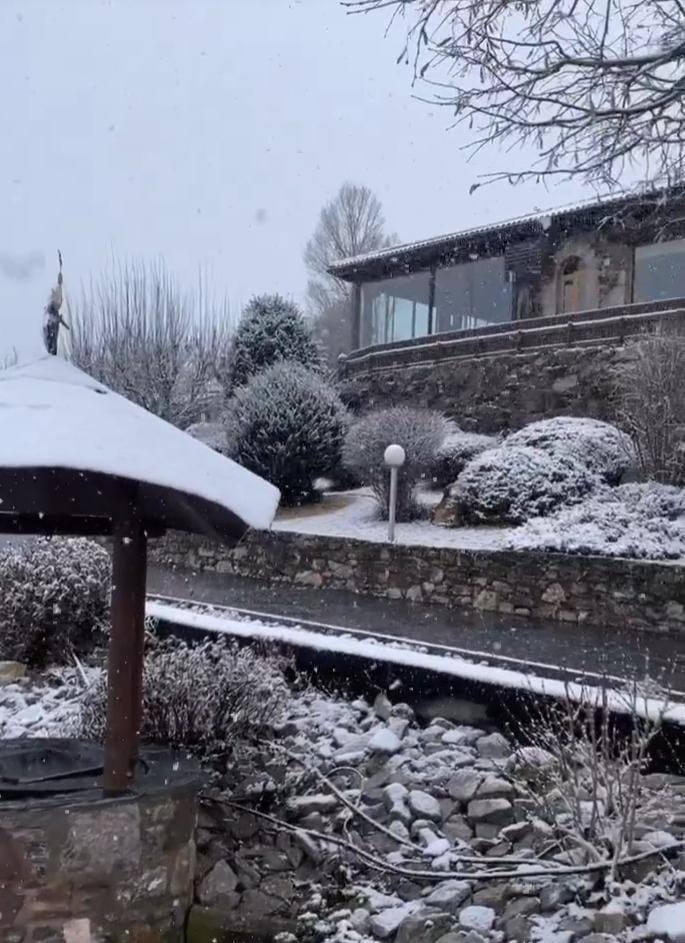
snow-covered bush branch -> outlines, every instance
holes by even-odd
[[[73,650],[87,650],[96,643],[108,617],[110,578],[110,558],[106,551],[94,542],[82,539],[31,539],[0,551],[0,656],[40,667],[53,662],[65,662]]]
[[[446,487],[453,483],[467,464],[478,455],[490,448],[496,447],[499,443],[498,437],[469,432],[455,431],[447,435],[437,450],[432,474],[436,484],[442,487]]]
[[[343,450],[343,463],[365,484],[370,486],[379,502],[382,514],[387,516],[389,493],[389,474],[384,462],[384,453],[387,446],[394,443],[401,445],[406,452],[406,460],[398,474],[397,520],[410,520],[419,513],[414,497],[417,482],[431,473],[437,451],[447,432],[446,419],[439,413],[431,410],[402,406],[372,412],[353,424],[346,435]]]
[[[285,661],[259,654],[249,647],[242,648],[223,640],[212,640],[192,647],[173,639],[160,641],[153,638],[149,642],[145,657],[143,676],[142,738],[150,742],[189,749],[200,754],[225,750],[237,739],[249,736],[276,722],[286,707],[290,696],[284,673]],[[87,692],[82,703],[79,734],[89,739],[100,740],[104,734],[107,702],[106,681],[103,675]]]
[[[685,333],[661,330],[640,340],[633,347],[634,356],[619,375],[620,417],[634,440],[639,468],[644,478],[675,485],[685,486]]]
[[[133,262],[122,264],[85,288],[80,299],[70,311],[72,358],[77,365],[103,383],[158,416],[181,428],[201,419],[203,413],[212,411],[220,398],[226,370],[230,339],[230,321],[227,305],[214,307],[201,291],[197,297],[184,294],[162,264],[148,265]]]

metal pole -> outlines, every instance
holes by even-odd
[[[135,498],[127,488],[122,497],[122,505],[114,524],[111,611],[111,633],[108,664],[107,715],[104,764],[103,788],[106,795],[116,795],[125,792],[130,786],[137,757],[137,730],[140,720],[140,679],[142,671],[145,593],[146,540],[135,504]]]
[[[395,536],[395,527],[398,479],[398,467],[391,467],[390,472],[389,514],[388,519],[388,538],[389,542],[394,542]]]

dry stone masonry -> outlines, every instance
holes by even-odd
[[[685,631],[685,569],[679,562],[660,562],[513,551],[476,551],[424,546],[390,545],[366,541],[281,531],[253,532],[235,549],[187,535],[171,534],[159,541],[153,551],[157,561],[166,565],[228,573],[316,588],[346,590],[365,595],[392,598],[572,624],[584,623],[649,631]]]

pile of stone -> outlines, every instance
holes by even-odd
[[[298,938],[356,943],[366,939],[407,943],[497,943],[508,941],[556,943],[611,943],[642,939],[685,940],[685,935],[658,933],[660,907],[685,906],[685,856],[676,845],[685,838],[685,781],[674,777],[644,777],[644,788],[659,791],[659,804],[645,804],[638,822],[634,852],[664,849],[662,856],[646,858],[620,870],[609,887],[601,872],[581,869],[591,855],[581,845],[561,847],[553,822],[545,821],[531,801],[528,783],[555,768],[556,757],[540,748],[515,748],[501,732],[434,717],[422,728],[410,707],[379,697],[372,707],[362,701],[342,702],[310,692],[296,699],[262,770],[233,769],[215,795],[242,807],[209,803],[199,834],[198,916],[213,907],[222,911],[222,927],[292,933]],[[581,873],[557,875],[533,873],[580,864]],[[273,818],[265,819],[245,811],[250,804]],[[494,871],[507,873],[508,877],[481,879]],[[292,756],[302,757],[305,770]]]

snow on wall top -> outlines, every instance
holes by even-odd
[[[65,360],[54,356],[46,356],[35,361],[0,371],[0,466],[8,468],[34,467],[63,468],[114,475],[181,492],[219,505],[253,528],[267,528],[272,522],[280,497],[278,489],[256,475],[99,383]]]

